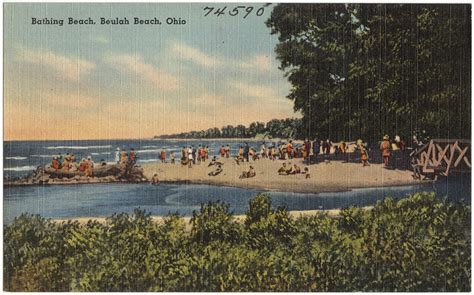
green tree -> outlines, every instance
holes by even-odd
[[[384,133],[399,134],[407,138],[415,131],[424,130],[432,137],[447,137],[470,138],[471,9],[469,5],[351,4],[279,4],[274,9],[267,23],[273,34],[278,34],[279,42],[275,49],[282,68],[293,86],[287,97],[294,101],[294,109],[303,115],[301,136],[313,136],[317,134],[334,139],[352,139],[360,137],[370,140],[379,139]]]

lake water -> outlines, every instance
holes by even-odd
[[[117,212],[126,212],[131,213],[136,208],[144,209],[154,215],[165,215],[176,212],[187,217],[200,208],[200,204],[220,200],[229,203],[231,210],[236,214],[244,214],[248,207],[248,200],[262,190],[204,185],[164,184],[154,186],[147,184],[90,184],[82,185],[19,186],[4,188],[4,223],[9,223],[17,216],[24,212],[41,215],[48,218],[63,218],[109,216]],[[282,192],[269,192],[274,206],[285,206],[290,210],[305,210],[342,208],[350,206],[370,206],[387,196],[399,199],[420,191],[436,192],[437,196],[441,198],[446,197],[451,201],[462,201],[470,205],[471,180],[469,176],[450,180],[446,179],[435,184],[429,184],[394,187],[384,187],[364,189],[356,189],[344,192],[309,194]]]

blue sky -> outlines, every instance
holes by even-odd
[[[206,4],[173,4],[169,3],[137,4],[74,4],[6,3],[4,10],[4,79],[5,139],[51,139],[146,138],[154,135],[204,129],[227,124],[235,124],[298,116],[293,111],[291,101],[285,98],[290,88],[275,58],[274,50],[277,39],[264,24],[273,7],[266,7],[263,16],[256,16],[254,12],[264,4],[244,4],[256,8],[248,17],[223,15],[218,17],[214,15],[204,16],[204,6],[233,8],[239,4],[222,3]],[[135,16],[144,19],[159,18],[163,25],[32,25],[31,18],[44,19],[84,19],[90,17],[97,22],[103,17],[113,19],[126,17],[132,23]],[[169,25],[165,23],[168,16],[186,20],[186,25]]]

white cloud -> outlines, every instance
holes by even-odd
[[[79,80],[80,77],[89,73],[96,67],[96,65],[86,60],[75,57],[68,57],[52,52],[53,51],[26,49],[20,49],[17,56],[17,59],[24,62],[37,65],[41,65],[48,68],[57,74],[60,78],[68,80]]]
[[[181,43],[175,42],[171,42],[171,49],[176,53],[183,59],[192,61],[194,63],[208,68],[212,68],[220,65],[222,63],[218,59],[210,56],[200,50]]]
[[[140,56],[134,56],[126,54],[119,55],[113,55],[107,58],[106,61],[113,65],[117,69],[121,70],[125,69],[141,77],[151,83],[157,88],[163,90],[173,90],[177,88],[178,84],[178,79],[173,75],[163,70],[158,69],[153,65],[145,63]]]
[[[271,70],[272,62],[271,56],[267,55],[259,54],[261,55],[256,55],[251,58],[247,61],[245,61],[240,64],[241,68],[246,69],[256,70],[263,71],[269,71]]]
[[[255,98],[264,99],[273,99],[277,96],[275,92],[272,87],[251,84],[239,81],[230,81],[229,86],[239,93],[241,97]]]

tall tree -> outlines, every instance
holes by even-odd
[[[417,131],[424,130],[432,137],[470,138],[470,120],[471,14],[470,5],[437,5],[383,4],[379,5],[357,4],[280,4],[275,7],[267,24],[280,39],[276,49],[277,57],[290,82],[293,86],[288,96],[294,103],[294,109],[301,112],[303,117],[300,136],[321,136],[336,139],[353,139],[360,137],[370,140],[379,139],[385,133],[407,137]]]

